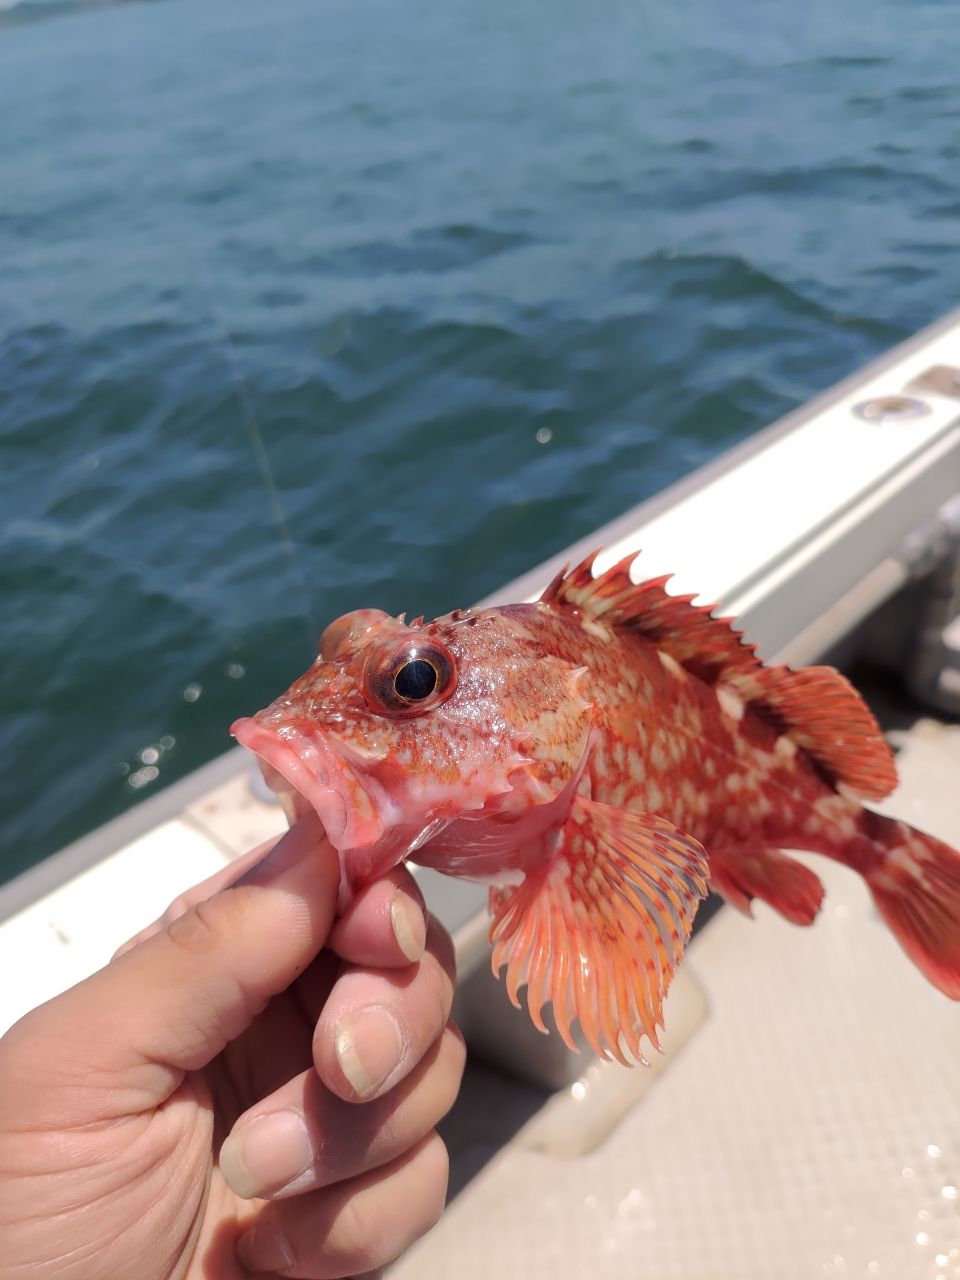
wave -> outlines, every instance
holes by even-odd
[[[43,21],[80,12],[115,7],[125,4],[154,2],[152,0],[0,0],[0,28],[14,26]]]

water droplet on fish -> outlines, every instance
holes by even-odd
[[[537,442],[542,445],[548,444],[552,439],[552,431],[548,428],[543,427],[537,430],[535,437]]]
[[[196,683],[192,683],[183,690],[183,696],[184,700],[191,703],[198,700],[202,693],[202,686]]]

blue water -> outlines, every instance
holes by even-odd
[[[358,604],[431,613],[469,602],[678,477],[956,304],[960,293],[960,98],[953,5],[902,0],[815,0],[805,5],[629,0],[175,0],[96,9],[0,29],[0,716],[2,874],[11,875],[227,747],[230,718],[261,705],[305,665],[323,622]]]

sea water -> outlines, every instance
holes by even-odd
[[[161,0],[70,11],[29,23],[13,8],[0,27],[0,877],[11,875],[228,747],[230,719],[260,707],[306,666],[323,623],[357,605],[430,614],[467,604],[666,485],[956,304],[960,295],[960,86],[954,6],[905,0],[816,0],[804,5],[733,0]]]

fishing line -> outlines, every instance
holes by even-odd
[[[303,605],[302,614],[307,631],[309,649],[314,651],[319,630],[311,606],[307,579],[297,553],[263,435],[229,329],[219,308],[204,266],[201,263],[198,279],[207,297],[208,306],[224,350],[248,438],[266,494],[268,506],[294,574],[299,581]]]

